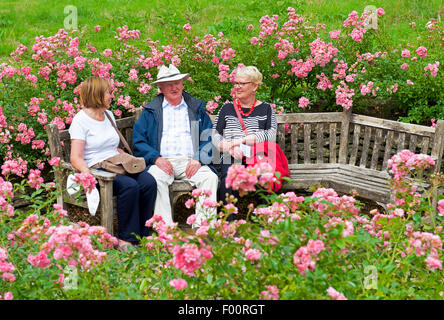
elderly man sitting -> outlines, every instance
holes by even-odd
[[[133,129],[134,156],[144,157],[150,174],[154,177],[157,183],[157,199],[155,204],[154,213],[161,216],[167,225],[171,225],[173,222],[169,194],[169,187],[175,179],[187,181],[197,188],[211,191],[210,200],[217,201],[218,176],[214,167],[210,164],[212,160],[211,139],[212,122],[206,112],[204,101],[193,97],[184,91],[184,80],[189,77],[188,73],[182,75],[174,65],[162,66],[159,71],[156,82],[151,83],[160,87],[161,93],[150,102],[143,105],[144,109]],[[198,227],[204,219],[210,220],[217,214],[216,209],[204,210],[201,204],[197,202],[196,209],[196,221],[193,227]]]

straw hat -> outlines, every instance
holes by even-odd
[[[166,65],[161,66],[157,76],[157,80],[153,82],[152,81],[152,85],[156,85],[162,82],[173,81],[184,79],[188,78],[190,76],[188,73],[182,74],[174,65],[170,64],[169,67],[164,66]]]

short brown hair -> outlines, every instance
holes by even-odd
[[[111,88],[109,81],[105,79],[97,77],[91,77],[85,80],[84,80],[81,86],[80,91],[80,102],[87,108],[95,108],[93,109],[103,108],[107,107],[104,100],[105,96],[105,92]]]

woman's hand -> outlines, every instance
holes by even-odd
[[[243,155],[243,153],[240,147],[238,146],[234,146],[229,152],[232,157],[237,160],[242,159]]]
[[[246,136],[244,139],[245,144],[250,145],[254,145],[257,141],[257,137],[253,134]]]
[[[230,150],[236,146],[239,146],[242,142],[243,144],[243,139],[233,139],[235,140],[227,141],[221,141],[219,144],[219,150],[223,152],[230,152]]]

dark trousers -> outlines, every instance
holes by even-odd
[[[150,219],[153,215],[154,204],[157,196],[157,185],[155,180],[146,170],[140,173],[133,175],[117,175],[113,182],[113,193],[117,198],[118,230],[118,238],[127,241],[137,241],[135,234],[141,237],[148,236],[149,228],[145,226],[146,221]]]
[[[227,163],[227,160],[220,164],[220,168],[221,174],[220,178],[219,199],[220,200],[222,200],[224,205],[227,204],[226,198],[226,194],[232,195],[236,197],[237,198],[239,198],[239,192],[236,190],[231,189],[233,188],[227,188],[225,183],[229,167],[234,163],[234,158],[231,158],[231,163]],[[232,214],[227,217],[227,221],[233,221],[234,219],[234,215]]]

